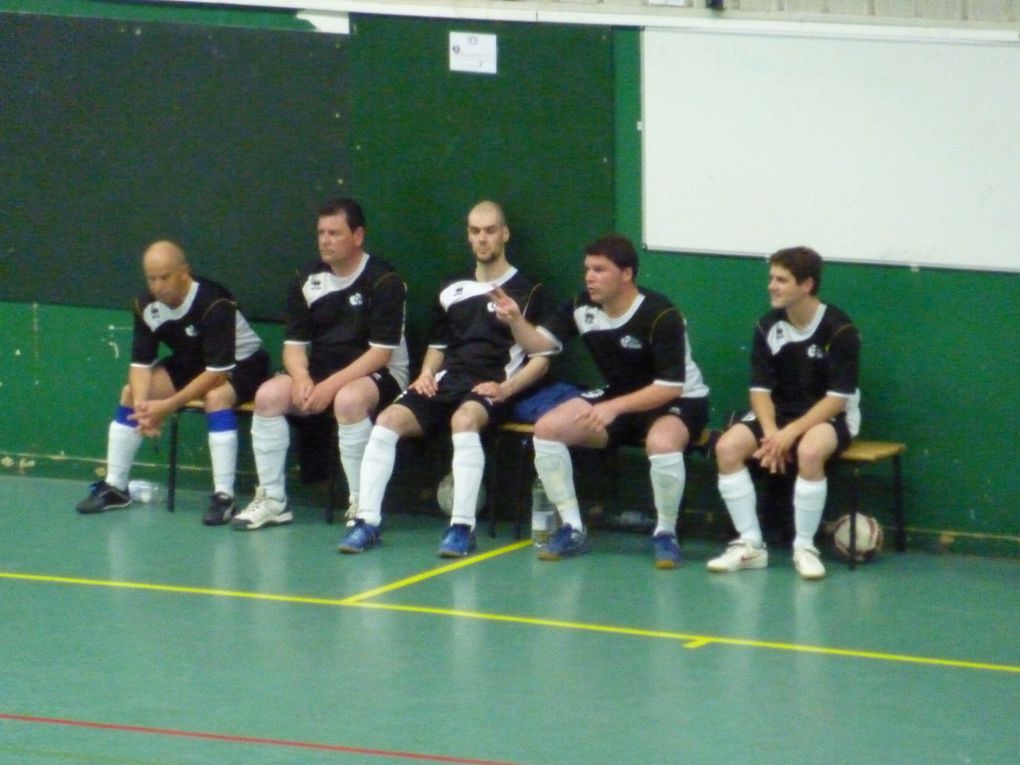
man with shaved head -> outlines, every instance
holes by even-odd
[[[193,399],[204,401],[215,491],[202,523],[220,526],[232,517],[238,439],[235,406],[252,400],[259,385],[270,376],[270,361],[260,339],[240,312],[231,293],[221,285],[192,273],[183,249],[173,241],[161,240],[149,245],[141,260],[148,289],[135,300],[132,352],[127,384],[122,389],[119,406],[109,427],[106,477],[92,485],[89,495],[76,506],[79,513],[93,514],[130,505],[131,499],[127,489],[130,469],[143,438],[159,436],[164,420]],[[161,343],[170,350],[170,356],[158,357]]]
[[[378,416],[363,455],[359,504],[354,524],[339,546],[340,553],[357,554],[379,543],[382,500],[394,467],[396,444],[403,437],[429,438],[447,429],[452,431],[453,504],[450,523],[438,548],[440,556],[450,558],[464,557],[475,550],[475,514],[485,461],[479,432],[506,417],[514,397],[538,380],[548,368],[547,358],[527,358],[507,327],[496,318],[489,296],[496,286],[515,296],[525,313],[533,317],[539,315],[541,287],[511,265],[505,254],[510,235],[502,208],[492,201],[481,201],[472,208],[467,219],[467,239],[475,257],[471,270],[443,283],[434,312],[433,331],[418,379]]]

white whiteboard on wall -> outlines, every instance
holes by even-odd
[[[646,30],[642,35],[644,245],[655,250],[761,256],[790,245],[811,245],[829,260],[1020,272],[1020,44],[897,41],[884,39],[839,39],[677,30]]]

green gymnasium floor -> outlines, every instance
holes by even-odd
[[[830,561],[828,578],[816,584],[799,581],[784,550],[775,552],[769,570],[710,576],[703,564],[718,546],[687,542],[689,565],[673,573],[654,570],[644,536],[600,533],[589,557],[556,563],[539,562],[530,548],[507,537],[480,539],[480,555],[450,564],[435,556],[443,520],[419,516],[389,517],[382,547],[354,557],[334,552],[342,528],[325,526],[319,509],[298,507],[293,526],[244,533],[199,524],[204,495],[182,491],[175,515],[152,505],[83,518],[72,511],[86,483],[2,476],[0,487],[0,764],[86,763],[103,765],[464,763],[513,765],[707,763],[1017,763],[1020,750],[1020,565],[1017,561],[890,553],[854,572]]]

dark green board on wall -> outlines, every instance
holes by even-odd
[[[349,70],[347,37],[308,32],[199,26],[156,22],[0,14],[0,159],[0,211],[0,300],[122,308],[142,284],[138,259],[148,242],[165,236],[183,242],[195,270],[231,286],[252,317],[273,318],[280,316],[283,285],[298,263],[315,255],[315,209],[321,198],[341,190],[348,174]]]

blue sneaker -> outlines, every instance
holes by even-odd
[[[354,525],[338,546],[338,551],[347,554],[355,554],[360,553],[376,545],[381,543],[380,527],[369,524],[363,520],[357,519]]]
[[[476,537],[474,531],[466,524],[452,524],[444,534],[439,550],[439,556],[443,558],[458,558],[466,556],[476,551]]]
[[[544,548],[539,551],[538,556],[540,560],[555,561],[564,558],[589,553],[590,547],[585,531],[574,529],[570,524],[565,524],[558,529]]]
[[[652,540],[656,569],[673,569],[683,565],[684,561],[676,535],[668,532],[662,532],[653,536]]]

